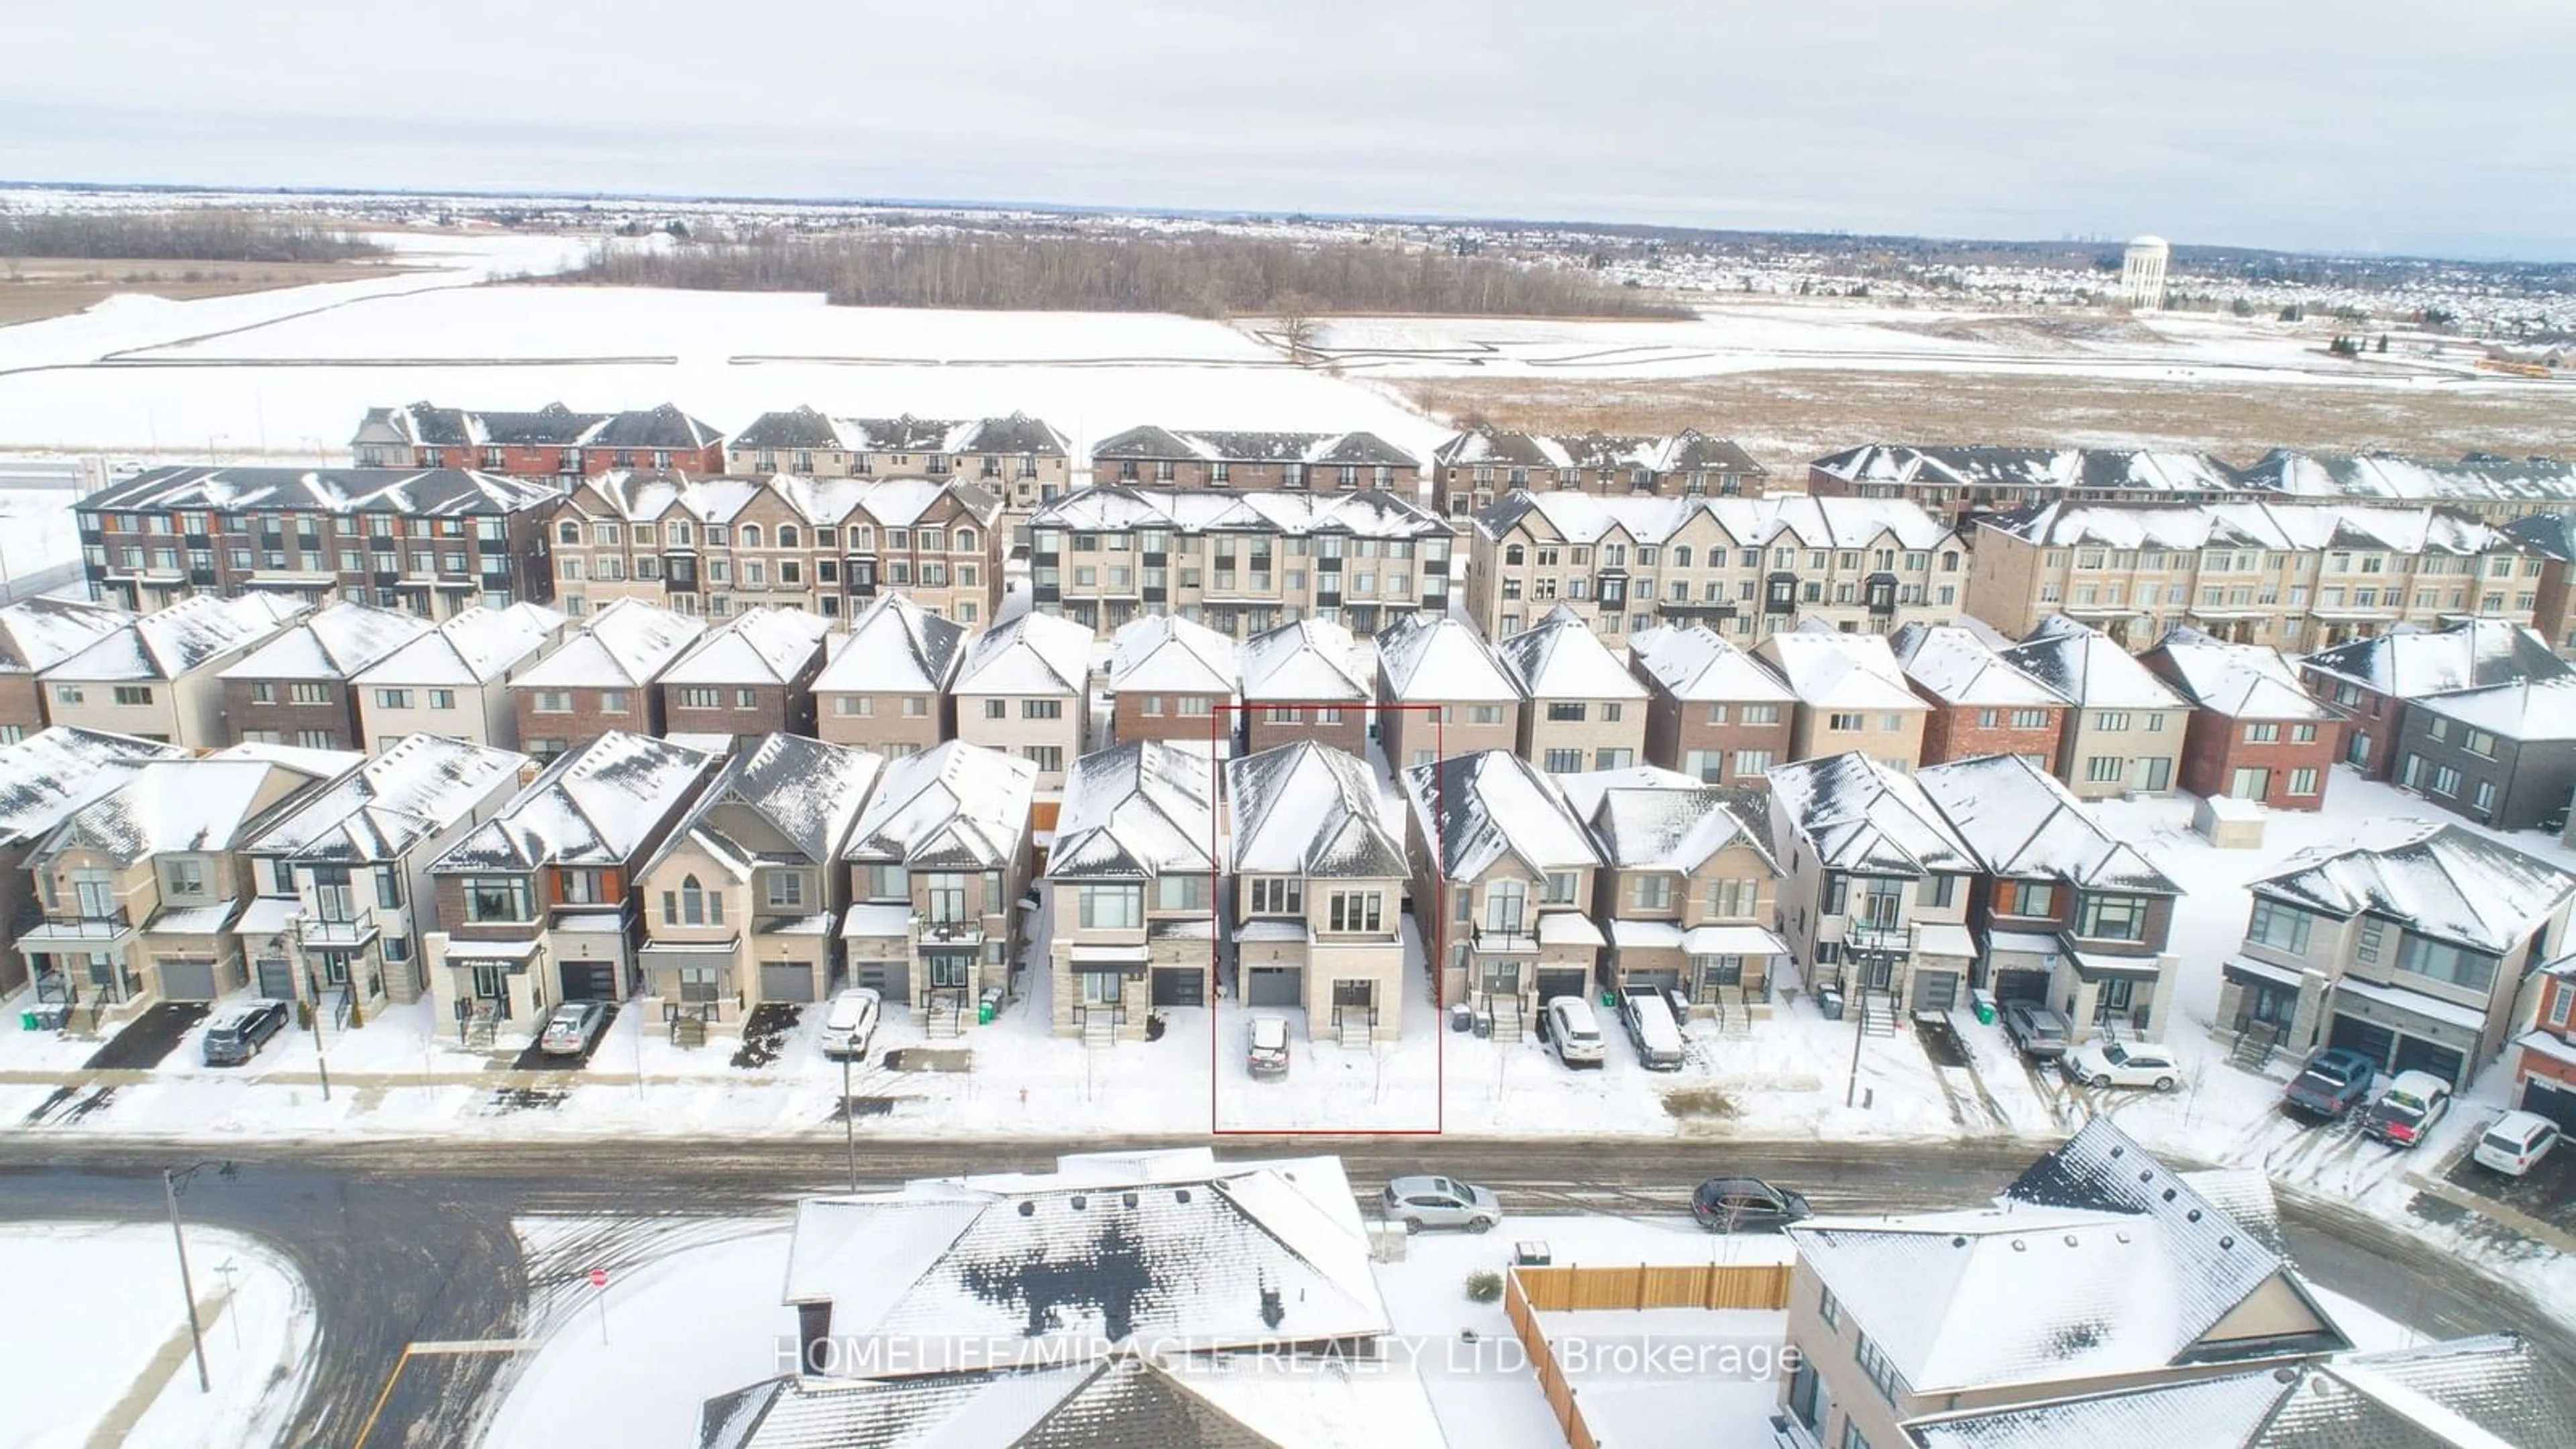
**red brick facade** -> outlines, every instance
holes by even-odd
[[[2349,715],[2336,728],[2335,758],[2361,770],[2371,780],[2388,780],[2394,773],[2403,721],[2403,701],[2349,680],[2314,669],[2302,668],[2301,677],[2313,696]]]
[[[813,736],[816,724],[810,685],[823,660],[819,649],[801,679],[789,685],[686,685],[658,684],[652,687],[662,698],[662,718],[671,734],[700,733],[741,738],[783,733]]]
[[[2187,724],[2179,784],[2185,792],[2206,797],[2235,794],[2240,771],[2264,770],[2259,792],[2249,788],[2243,795],[2276,809],[2306,811],[2321,810],[2337,747],[2339,725],[2313,720],[2264,720],[2228,716],[2204,707],[2194,707]],[[2302,794],[2293,788],[2300,783],[2312,783],[2313,789]]]
[[[1311,741],[1366,759],[1369,709],[1365,703],[1351,702],[1333,706],[1249,704],[1243,711],[1248,752],[1254,753],[1302,741]]]
[[[352,687],[343,680],[223,679],[225,737],[234,742],[252,740],[346,750],[365,750]]]
[[[2014,708],[1950,705],[1918,689],[1931,707],[1924,731],[1922,764],[1928,766],[1998,754],[2029,757],[2044,770],[2055,770],[2067,711],[2062,707]],[[2036,717],[2045,723],[2029,723],[2026,717]]]
[[[542,759],[580,748],[613,729],[659,737],[666,732],[657,690],[652,686],[616,691],[578,689],[543,691],[515,685],[511,686],[521,749]],[[558,711],[538,708],[545,695],[559,695],[568,699],[570,709]]]
[[[41,688],[33,674],[0,674],[0,743],[35,734],[47,727]]]

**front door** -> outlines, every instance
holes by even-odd
[[[2170,757],[2157,756],[2147,758],[2142,790],[2152,793],[2161,793],[2170,789],[2173,762]]]
[[[1482,963],[1478,989],[1487,996],[1518,995],[1521,976],[1521,963],[1511,959],[1489,959]]]

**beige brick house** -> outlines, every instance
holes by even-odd
[[[1215,965],[1217,842],[1214,809],[1218,764],[1207,752],[1147,738],[1085,755],[1070,771],[1046,871],[1052,901],[1050,984],[1054,1032],[1096,1044],[1144,1039],[1152,1006],[1205,1006]]]
[[[0,745],[14,744],[44,729],[49,722],[38,674],[103,637],[133,624],[140,616],[110,605],[40,594],[0,608]]]
[[[657,736],[668,727],[654,682],[705,633],[705,624],[642,599],[620,599],[591,616],[556,649],[509,681],[520,748],[541,761],[549,761],[615,730]]]
[[[1383,750],[1392,767],[1411,768],[1439,759],[1486,750],[1517,750],[1522,742],[1521,716],[1526,705],[1514,674],[1472,626],[1454,617],[1401,620],[1378,637],[1378,723]]]
[[[963,658],[969,630],[964,625],[940,617],[901,595],[884,595],[852,620],[848,632],[827,638],[830,659],[813,683],[817,734],[828,741],[875,750],[891,758],[930,749],[955,735],[956,711],[950,688]]]
[[[850,984],[877,989],[887,1003],[912,1005],[932,1036],[960,1034],[986,991],[1022,992],[1015,965],[1027,943],[1027,915],[1021,904],[1036,874],[1031,806],[1039,770],[1028,759],[959,740],[890,761],[844,852],[851,899],[841,931]]]
[[[1401,1038],[1405,981],[1401,915],[1408,868],[1399,822],[1387,817],[1376,774],[1359,757],[1313,742],[1297,742],[1230,761],[1225,770],[1232,824],[1227,863],[1233,889],[1228,934],[1236,996],[1248,1007],[1296,1009],[1309,1036],[1357,1047]]]
[[[1804,761],[1855,750],[1900,771],[1914,769],[1921,762],[1923,737],[1930,706],[1913,692],[1885,639],[1875,636],[1840,633],[1816,623],[1767,637],[1754,652],[1778,674],[1796,698],[1789,758]]]
[[[809,406],[764,414],[726,441],[726,471],[737,476],[762,477],[781,473],[814,477],[924,476],[935,479],[967,479],[1002,498],[1006,511],[1022,516],[1068,491],[1072,483],[1071,449],[1065,437],[1046,422],[1021,413],[978,419],[871,418],[828,416]]]
[[[1242,724],[1239,709],[1240,663],[1234,639],[1174,615],[1151,615],[1123,624],[1113,637],[1105,673],[1111,706],[1111,739],[1118,742],[1154,738],[1214,747],[1228,754]]]
[[[561,639],[566,617],[540,605],[518,603],[503,609],[465,609],[352,678],[365,747],[379,752],[411,734],[437,734],[501,748],[518,748],[518,715],[509,685]]]
[[[2050,615],[2020,643],[2000,651],[2005,660],[2072,701],[2059,746],[2055,773],[2080,799],[2097,800],[2133,792],[2163,795],[2177,787],[2192,705],[2109,635],[2063,615]]]
[[[1089,721],[1093,637],[1086,627],[1062,618],[1029,611],[970,639],[951,686],[956,712],[956,738],[1027,759],[1037,767],[1035,828],[1042,834],[1051,830],[1071,762],[1083,753]]]
[[[1630,639],[1630,669],[1648,688],[1645,759],[1706,783],[1759,786],[1772,766],[1790,758],[1797,698],[1769,667],[1702,624],[1685,627],[1663,626]]]
[[[1462,518],[1482,510],[1512,490],[1579,492],[1599,496],[1749,497],[1762,495],[1768,472],[1733,441],[1686,428],[1673,436],[1549,435],[1484,427],[1458,433],[1433,451],[1434,489],[1446,514]]]
[[[1773,929],[1780,871],[1767,843],[1769,807],[1762,791],[1713,785],[1652,766],[1559,776],[1568,804],[1589,828],[1603,859],[1591,905],[1608,936],[1602,979],[1613,990],[1642,985],[1682,992],[1698,1012],[1730,1023],[1768,1017],[1771,969],[1789,950]]]
[[[1091,478],[1094,483],[1196,490],[1389,492],[1410,500],[1420,495],[1420,460],[1372,433],[1267,432],[1175,430],[1145,424],[1097,441],[1091,449]]]
[[[1311,618],[1285,624],[1246,639],[1238,656],[1246,751],[1255,752],[1307,738],[1364,758],[1370,734],[1372,690],[1368,671],[1350,631],[1334,621]]]
[[[49,722],[211,749],[232,742],[220,673],[296,622],[307,612],[306,605],[278,594],[251,592],[233,598],[193,595],[99,636],[40,675]]]
[[[1551,778],[1508,750],[1490,749],[1405,769],[1399,777],[1410,807],[1408,842],[1415,916],[1438,975],[1442,1004],[1464,1003],[1489,1021],[1496,1040],[1520,1040],[1546,999],[1589,993],[1607,937],[1590,915],[1602,857],[1590,833]]]
[[[1952,1010],[1967,1002],[1978,949],[1967,927],[1980,861],[1915,778],[1856,751],[1780,767],[1772,775],[1770,836],[1774,857],[1785,865],[1779,895],[1779,923],[1807,988],[1835,993],[1868,1021],[1893,1021],[1914,1010]]]
[[[1523,756],[1551,773],[1622,769],[1638,763],[1644,743],[1648,692],[1574,612],[1561,606],[1530,629],[1499,640],[1494,651],[1508,667],[1524,698],[1518,747]]]
[[[21,940],[16,931],[44,922],[44,913],[26,865],[47,834],[75,812],[114,789],[147,763],[187,756],[181,747],[67,727],[55,727],[0,746],[0,921],[12,922],[13,930],[0,946],[0,999],[14,995],[30,983],[29,962],[37,947]]]

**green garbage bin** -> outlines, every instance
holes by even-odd
[[[1599,994],[1599,1005],[1605,1009],[1616,1009],[1619,1004],[1617,993],[1608,989],[1603,989]]]
[[[1971,995],[1973,1013],[1980,1024],[1990,1025],[1994,1023],[1997,1017],[1996,1001],[1989,991],[1975,990]]]
[[[24,1031],[33,1032],[38,1030],[38,1017],[35,1011],[29,1010],[21,1013],[21,1026]]]
[[[995,1006],[990,1000],[979,1001],[977,1019],[979,1025],[991,1025],[995,1018]]]

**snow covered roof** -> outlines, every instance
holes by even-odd
[[[1038,770],[1032,761],[998,750],[953,739],[934,748],[891,760],[885,765],[878,786],[852,828],[844,854],[846,859],[898,861],[923,869],[991,869],[1011,862],[1027,833]]]
[[[1234,640],[1207,627],[1175,615],[1149,615],[1120,626],[1113,635],[1107,670],[1108,687],[1114,692],[1133,691],[1194,694],[1229,699],[1236,694],[1239,674],[1238,647]]]
[[[945,419],[826,416],[809,406],[764,414],[730,437],[730,449],[825,449],[857,453],[922,454],[1033,454],[1064,457],[1069,448],[1062,434],[1042,420],[1023,414],[967,420]]]
[[[432,630],[433,626],[419,615],[342,600],[324,607],[220,672],[221,679],[346,680]]]
[[[1523,692],[1532,699],[1645,700],[1648,692],[1570,606],[1561,603],[1529,629],[1503,637],[1494,650],[1513,673]]]
[[[1093,459],[1184,460],[1273,463],[1388,465],[1417,467],[1419,459],[1372,433],[1358,431],[1341,433],[1173,430],[1145,424],[1100,440],[1092,449]]]
[[[1622,471],[1643,468],[1656,473],[1712,471],[1759,478],[1768,472],[1733,441],[1687,428],[1669,437],[1603,434],[1553,435],[1487,428],[1464,431],[1443,442],[1432,455],[1439,466],[1501,465],[1556,470],[1575,468]]]
[[[1761,498],[1630,495],[1601,496],[1569,491],[1511,491],[1474,516],[1477,528],[1496,541],[1525,524],[1537,535],[1585,545],[1622,537],[1634,543],[1661,544],[1704,514],[1737,546],[1766,547],[1775,543],[1815,549],[1854,549],[1877,546],[1926,551],[1958,537],[1948,524],[1908,500],[1788,495]]]
[[[1394,703],[1458,702],[1519,702],[1523,696],[1512,672],[1471,625],[1454,617],[1405,616],[1381,632],[1376,639],[1378,657]]]
[[[1012,1366],[1004,1356],[1015,1345],[1027,1363],[1059,1364],[1146,1339],[1185,1340],[1201,1351],[1307,1344],[1380,1335],[1390,1330],[1350,1185],[1337,1160],[1328,1157],[1219,1164],[1205,1148],[1142,1155],[1067,1159],[1064,1171],[912,1183],[897,1192],[801,1201],[782,1297],[788,1305],[829,1304],[830,1332],[867,1362],[905,1364],[917,1372]]]
[[[434,446],[572,446],[695,449],[721,440],[722,434],[666,403],[650,408],[607,413],[575,411],[558,400],[533,411],[500,411],[442,407],[424,401],[396,407],[370,409],[362,421],[356,441],[396,441]]]
[[[831,639],[832,656],[813,686],[816,693],[939,693],[948,687],[962,657],[967,631],[965,626],[933,614],[903,594],[884,594],[852,620],[847,634]]]
[[[2546,639],[2530,626],[2474,617],[2437,630],[2406,630],[2348,641],[2304,656],[2302,667],[2352,681],[2381,694],[2411,700],[2439,693],[2533,679],[2556,679],[2576,673],[2576,667],[2557,655]]]
[[[2576,740],[2576,678],[2563,675],[2539,680],[2524,680],[2411,700],[2411,707],[2516,741]]]
[[[1820,620],[1811,620],[1793,629],[1776,633],[1757,646],[1756,655],[1770,663],[1802,705],[1815,709],[1927,713],[1930,707],[1912,691],[1885,638],[1875,635],[1842,633]]]
[[[1308,616],[1253,635],[1242,644],[1238,656],[1243,698],[1248,701],[1288,701],[1365,703],[1372,696],[1356,642],[1348,629],[1335,621]]]
[[[2189,703],[2107,634],[2062,615],[2047,616],[2023,642],[2000,651],[2003,659],[2082,707],[2138,710],[2185,709]]]
[[[761,606],[742,611],[721,627],[703,635],[660,674],[655,682],[666,685],[783,685],[793,682],[815,659],[832,627],[830,620],[799,607]]]
[[[1073,762],[1068,772],[1047,872],[1049,878],[1154,878],[1166,873],[1213,872],[1216,839],[1213,806],[1214,764],[1207,753],[1177,747],[1161,740],[1144,739],[1090,753]]]
[[[190,752],[184,747],[79,727],[54,726],[0,747],[0,845],[14,844],[49,831],[69,815],[117,787],[148,762],[187,758]]]
[[[2253,894],[2316,909],[2342,919],[2365,910],[2400,921],[2418,933],[2496,953],[2517,948],[2576,891],[2576,874],[2458,824],[2443,824],[2397,846],[2294,855],[2283,870],[2250,882]]]
[[[2337,455],[2277,449],[2240,474],[2242,486],[2300,498],[2359,498],[2431,503],[2576,502],[2576,464],[2549,458],[2513,458],[2473,453],[2456,462],[2425,461],[2387,454]]]
[[[1030,610],[992,627],[970,640],[951,687],[957,695],[1086,695],[1094,639],[1090,628],[1063,617]]]
[[[1451,882],[1473,881],[1508,854],[1534,873],[1598,867],[1603,859],[1591,836],[1554,780],[1507,750],[1488,750],[1417,766],[1404,771],[1402,782],[1425,836],[1437,856],[1440,877]]]
[[[108,605],[50,595],[36,595],[0,609],[0,673],[35,673],[45,671],[106,635],[134,624],[140,616],[130,611]]]
[[[577,633],[511,683],[517,688],[558,690],[568,688],[637,689],[651,682],[706,631],[703,623],[637,597],[617,598],[588,619]]]
[[[391,862],[462,820],[496,790],[514,782],[527,756],[425,733],[406,736],[293,811],[248,844],[249,851],[317,862]]]
[[[2223,641],[2186,626],[2175,626],[2158,644],[2140,656],[2140,663],[2177,687],[2198,706],[2233,719],[2328,721],[2339,716],[2308,693],[2282,654],[2269,646]]]
[[[643,848],[657,823],[695,792],[720,758],[667,741],[613,730],[554,761],[493,818],[473,830],[438,858],[430,868],[440,873],[469,873],[479,870],[526,871],[543,865],[612,866],[626,864]]]
[[[1374,773],[1365,762],[1343,751],[1306,740],[1229,761],[1226,767],[1227,793],[1233,810],[1228,869],[1232,872],[1322,878],[1406,877],[1409,873],[1398,821],[1387,820]]]
[[[2084,889],[2178,895],[2181,889],[2128,844],[2112,836],[2059,780],[2021,756],[1995,755],[1923,768],[1913,777],[1989,874],[2013,878],[2052,878]]]
[[[1981,526],[2050,549],[2090,545],[2114,549],[2197,550],[2216,547],[2282,551],[2344,549],[2465,555],[2519,551],[2514,538],[2443,509],[2247,502],[2170,507],[2099,506],[2053,503],[1984,518]]]
[[[1075,532],[1121,532],[1142,529],[1167,529],[1181,533],[1238,533],[1298,536],[1333,534],[1384,539],[1450,539],[1449,522],[1397,492],[1374,489],[1329,492],[1142,489],[1115,485],[1102,485],[1076,490],[1038,509],[1030,525],[1035,529],[1062,529]]]
[[[1974,852],[1955,830],[1916,777],[1897,771],[1857,751],[1775,767],[1767,783],[1776,807],[1827,868],[1875,875],[1914,876],[1935,872],[1972,872],[1980,868]]]
[[[498,610],[480,606],[459,611],[431,632],[415,637],[354,677],[360,686],[464,687],[495,682],[540,650],[567,622],[562,614],[532,603],[520,602]]]
[[[1633,659],[1667,692],[1684,701],[1760,702],[1791,703],[1797,697],[1767,666],[1701,623],[1685,627],[1660,625],[1632,637],[1629,648]]]
[[[1648,765],[1625,769],[1568,774],[1554,777],[1575,813],[1589,823],[1605,861],[1616,869],[1690,873],[1719,852],[1741,840],[1778,871],[1766,838],[1767,799],[1762,791],[1706,784],[1683,774]]]
[[[156,760],[133,771],[112,789],[69,815],[39,846],[41,856],[74,849],[100,850],[122,868],[160,854],[233,850],[316,786],[360,762],[360,756],[338,752],[315,752],[327,755],[337,768],[312,770],[271,758],[227,754]]]
[[[750,750],[730,755],[724,767],[656,853],[656,861],[686,838],[746,874],[765,855],[765,842],[734,840],[715,813],[725,808],[749,811],[810,864],[834,864],[885,761],[873,752],[793,734],[771,733]]]
[[[1890,638],[1890,648],[1910,682],[1946,703],[1956,706],[1993,708],[2059,707],[2070,703],[2061,693],[2019,669],[1967,628],[1957,625],[1908,623]]]
[[[1965,492],[1980,489],[2052,489],[2075,492],[2221,498],[2239,490],[2237,475],[2226,463],[2208,454],[2126,448],[2039,448],[1977,445],[1927,447],[1873,442],[1811,461],[1811,470],[1858,485],[1942,488]]]
[[[563,490],[551,481],[456,469],[303,469],[288,467],[171,467],[152,469],[80,499],[74,508],[83,515],[103,512],[197,510],[227,513],[313,511],[337,515],[388,514],[409,517],[500,516],[555,503]]]
[[[260,641],[305,612],[306,605],[278,594],[253,591],[230,597],[194,595],[100,636],[46,671],[45,678],[83,682],[170,681]]]

